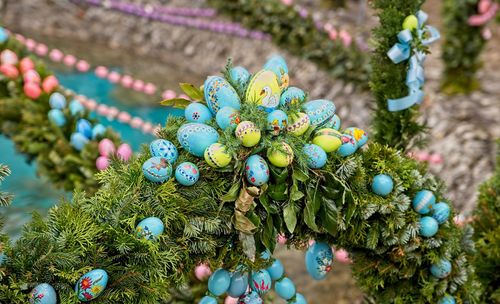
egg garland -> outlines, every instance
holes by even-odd
[[[317,280],[321,280],[325,278],[328,272],[330,272],[332,268],[334,255],[332,248],[328,244],[316,242],[310,246],[306,252],[305,258],[305,262],[307,271],[313,279]]]
[[[237,298],[243,295],[246,291],[248,287],[248,274],[243,272],[238,271],[231,273],[231,278],[230,285],[227,291],[228,295],[234,298]]]
[[[231,278],[230,274],[227,270],[220,268],[219,268],[209,277],[208,284],[208,289],[210,293],[216,296],[219,296],[223,294],[229,289],[231,282]]]
[[[264,295],[270,290],[272,282],[271,278],[269,274],[266,269],[262,269],[252,273],[251,280],[251,288],[260,295]]]
[[[88,272],[81,277],[77,283],[75,287],[75,291],[79,300],[83,302],[88,302],[97,298],[105,289],[107,285],[108,279],[108,275],[106,271],[102,269],[95,269]]]

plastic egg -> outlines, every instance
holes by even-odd
[[[175,173],[175,177],[177,181],[178,182],[182,185],[187,186],[191,186],[195,184],[198,180],[200,175],[198,167],[194,164],[190,162],[183,162],[177,166]]]
[[[378,174],[373,178],[372,187],[372,191],[376,194],[382,196],[386,196],[393,191],[393,182],[392,178],[388,175],[384,174]]]
[[[57,302],[57,296],[56,292],[52,286],[46,283],[43,283],[38,285],[30,292],[28,300],[29,300],[29,303],[44,304],[56,304]]]
[[[78,151],[81,151],[85,146],[88,143],[89,139],[82,134],[80,133],[72,133],[70,140],[71,145]]]
[[[238,304],[262,304],[264,303],[262,299],[257,292],[253,291],[249,291],[239,298]]]
[[[367,142],[368,138],[365,131],[361,129],[353,127],[350,127],[346,129],[345,128],[344,133],[352,136],[356,141],[358,148],[362,147]]]
[[[243,146],[248,147],[252,147],[258,144],[260,140],[261,136],[261,132],[260,130],[253,122],[249,121],[241,121],[243,122],[239,123],[235,131],[235,134],[237,138],[241,140]]]
[[[77,121],[76,130],[77,132],[82,134],[89,139],[93,138],[92,137],[92,126],[90,122],[88,120],[84,119],[80,119]]]
[[[25,83],[23,87],[23,90],[26,96],[34,100],[40,97],[42,91],[38,84],[29,82],[31,83]]]
[[[150,152],[152,156],[156,156],[160,157],[165,158],[169,161],[170,164],[174,164],[176,161],[178,157],[178,151],[174,144],[171,142],[167,140],[163,139],[157,139],[150,143]]]
[[[307,301],[303,295],[299,293],[296,293],[296,296],[294,301],[289,301],[288,304],[307,304]]]
[[[195,275],[196,278],[201,281],[204,281],[209,278],[209,277],[212,273],[211,269],[210,268],[207,264],[203,263],[201,263],[196,266],[194,271]]]
[[[74,99],[69,103],[69,108],[71,113],[73,116],[80,115],[84,114],[85,110],[83,106],[78,100]]]
[[[260,295],[264,295],[265,294],[270,290],[272,282],[269,273],[265,270],[263,269],[252,273],[252,277],[251,288],[255,291]]]
[[[323,124],[335,114],[336,107],[332,101],[321,99],[314,100],[303,104],[302,108],[303,108],[305,113],[309,116],[311,125],[314,126],[320,126]]]
[[[132,155],[132,148],[126,143],[122,143],[118,148],[116,152],[117,157],[122,161],[128,161]]]
[[[105,156],[99,156],[96,160],[96,168],[100,171],[102,171],[108,168],[110,164],[111,163],[109,158]]]
[[[279,259],[275,259],[272,265],[266,269],[270,275],[272,280],[274,281],[282,277],[284,273],[284,267],[280,260]]]
[[[154,217],[149,217],[144,219],[137,225],[135,230],[137,238],[143,238],[147,240],[156,240],[164,231],[164,225],[161,219]]]
[[[285,130],[288,124],[288,117],[286,113],[280,110],[275,110],[268,114],[267,119],[267,130],[271,132],[271,134],[275,135],[279,135],[281,131]]]
[[[239,297],[245,293],[248,287],[248,274],[246,273],[242,273],[238,271],[235,271],[231,276],[231,280],[229,288],[227,291],[228,295],[235,298]]]
[[[231,278],[229,272],[224,269],[220,268],[219,268],[211,275],[208,281],[208,290],[214,295],[219,296],[223,294],[229,289],[231,281]]]
[[[329,271],[331,271],[333,264],[333,252],[330,246],[325,243],[316,242],[310,246],[306,252],[305,259],[306,268],[311,277],[316,280],[320,280],[324,279]]]
[[[450,213],[450,208],[448,204],[444,202],[439,202],[433,206],[433,211],[432,216],[439,224],[443,224],[444,223],[448,220]]]
[[[339,130],[341,126],[341,122],[339,116],[336,114],[333,115],[333,116],[324,123],[323,127],[327,128],[336,129],[334,130]]]
[[[207,296],[205,296],[197,303],[202,304],[217,304],[217,299],[213,298],[215,297]]]
[[[298,113],[297,116],[291,116],[289,125],[287,127],[287,131],[296,136],[300,136],[304,134],[306,132],[310,125],[310,120],[308,115],[304,113]]]
[[[5,64],[16,65],[18,61],[18,57],[16,53],[11,50],[7,49],[6,49],[0,53],[0,60],[2,64]]]
[[[247,181],[251,184],[255,186],[261,186],[268,182],[270,174],[268,165],[266,161],[261,156],[257,155],[252,155],[246,160],[245,169],[245,173]]]
[[[106,131],[106,128],[101,124],[96,124],[92,129],[92,139],[94,139],[94,140],[104,136]]]
[[[451,273],[452,269],[452,265],[450,261],[445,259],[442,259],[436,264],[431,265],[430,270],[433,276],[434,276],[441,279],[446,277]]]
[[[54,124],[59,127],[64,126],[66,123],[66,119],[63,112],[59,109],[51,109],[48,113],[48,117],[50,121]]]
[[[233,129],[237,127],[237,126],[241,121],[240,115],[238,111],[236,109],[229,107],[223,107],[217,112],[216,117],[216,121],[219,127],[224,130],[230,127]]]
[[[240,111],[240,99],[237,93],[233,87],[223,78],[218,76],[211,76],[206,79],[204,86],[204,96],[210,110],[214,115],[222,108],[228,106]]]
[[[49,103],[52,109],[63,109],[66,105],[66,99],[62,94],[58,92],[55,92],[51,94],[49,98]]]
[[[43,79],[42,86],[43,91],[47,93],[49,93],[53,91],[59,86],[59,82],[55,76],[53,75],[49,75]]]
[[[287,65],[285,60],[282,56],[278,55],[272,55],[267,61],[264,65],[263,69],[272,71],[276,76],[281,89],[286,89],[289,85],[289,73]]]
[[[322,148],[327,153],[333,152],[339,149],[342,144],[342,134],[336,130],[331,128],[322,128],[315,132],[312,142]]]
[[[107,138],[105,138],[101,140],[98,145],[98,150],[101,156],[111,157],[115,152],[115,147],[114,142]]]
[[[40,84],[41,80],[41,78],[39,74],[36,70],[27,70],[23,75],[23,81],[26,83],[34,83],[38,85]]]
[[[357,144],[353,137],[349,135],[343,134],[341,137],[342,144],[338,150],[337,152],[342,156],[345,157],[353,154],[357,149]]]
[[[267,112],[270,112],[278,107],[280,100],[280,96],[281,92],[277,77],[272,71],[266,70],[262,70],[256,74],[252,78],[247,88],[246,95],[246,102],[257,105],[260,109],[261,108]]]
[[[275,290],[278,295],[282,298],[286,300],[288,300],[292,298],[296,293],[296,289],[294,283],[289,278],[285,277],[275,283]]]
[[[212,127],[204,124],[198,123],[188,123],[183,125],[178,129],[177,134],[177,138],[182,147],[186,150],[191,154],[198,157],[203,157],[205,151],[211,144],[216,143],[219,138],[219,135],[216,130]]]
[[[172,168],[169,162],[166,158],[158,157],[152,157],[143,164],[142,168],[144,176],[150,181],[158,183],[162,183],[168,180],[171,176],[172,172]]]
[[[184,112],[185,117],[188,122],[193,122],[204,123],[212,119],[212,114],[208,108],[208,107],[201,103],[193,102],[188,105],[185,109],[185,114]]]
[[[424,236],[425,237],[431,237],[435,235],[437,233],[439,226],[438,222],[432,217],[428,216],[427,216],[420,218],[420,227],[419,231],[420,235]]]
[[[233,83],[238,85],[241,89],[245,88],[251,76],[248,70],[243,67],[239,66],[237,66],[230,69],[230,76],[231,80]]]
[[[416,194],[412,202],[413,209],[420,214],[426,214],[430,212],[433,207],[435,203],[436,199],[434,195],[431,191],[427,190],[421,190],[416,193]]]
[[[226,147],[223,145],[219,143],[215,143],[211,145],[205,150],[204,156],[205,160],[211,167],[218,168],[222,168],[228,166],[232,159],[232,157],[230,154],[226,152]]]
[[[95,269],[85,274],[80,278],[75,287],[75,291],[77,294],[79,300],[84,302],[88,302],[96,298],[103,292],[107,285],[108,279],[108,275],[105,270],[99,269]]]
[[[327,160],[327,155],[325,151],[319,146],[314,144],[305,144],[303,148],[303,153],[306,155],[307,159],[307,165],[309,168],[316,169],[322,168],[326,164]]]
[[[283,142],[282,143],[281,150],[276,149],[272,150],[268,150],[267,155],[268,160],[275,166],[278,167],[286,167],[292,163],[293,161],[293,156],[294,156],[292,148],[287,144]]]
[[[280,97],[280,106],[285,106],[298,104],[302,103],[305,99],[306,95],[303,90],[300,89],[296,87],[289,87],[284,91],[283,91]]]
[[[449,295],[447,295],[443,297],[438,301],[438,304],[454,304],[456,303],[455,298]]]

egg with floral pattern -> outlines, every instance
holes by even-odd
[[[296,136],[300,136],[304,134],[308,129],[310,125],[310,120],[308,115],[307,117],[307,114],[299,112],[298,114],[292,115],[290,117],[289,123],[287,127],[287,132],[288,132]]]
[[[306,156],[307,166],[312,169],[319,169],[325,166],[325,165],[327,161],[327,155],[325,151],[320,147],[318,145],[312,144],[305,144],[303,148],[303,152]]]
[[[355,140],[352,136],[345,134],[344,133],[341,137],[342,144],[337,151],[337,153],[344,157],[346,157],[351,155],[356,152],[358,146]]]
[[[251,184],[255,186],[261,186],[268,182],[270,175],[269,168],[267,163],[264,158],[258,155],[251,155],[247,160],[245,164],[245,173],[247,181]]]
[[[158,236],[162,234],[164,231],[164,225],[161,219],[160,219],[156,217],[150,217],[143,219],[136,227],[136,234],[137,238],[142,238],[148,240],[156,240]]]
[[[95,269],[85,274],[80,278],[75,287],[75,291],[77,294],[79,300],[84,302],[88,302],[97,298],[103,292],[107,285],[108,279],[108,275],[106,271],[102,269]]]
[[[30,292],[29,297],[29,303],[32,304],[56,304],[57,302],[57,295],[55,290],[51,285],[46,283],[43,283],[38,285]]]
[[[281,89],[282,90],[286,89],[289,85],[289,73],[286,61],[285,60],[282,56],[278,55],[272,55],[267,61],[264,65],[263,69],[272,71],[276,76]]]
[[[209,277],[208,284],[208,289],[213,295],[218,296],[222,295],[223,294],[229,289],[231,281],[231,277],[229,272],[225,269],[219,268]]]
[[[272,282],[269,273],[264,269],[260,270],[252,273],[252,277],[251,288],[255,291],[260,295],[264,295],[265,294],[270,290]]]
[[[286,128],[288,124],[288,117],[286,113],[284,111],[280,110],[275,110],[268,114],[267,119],[267,129],[271,134],[275,135],[279,135],[279,133],[286,129]]]
[[[336,114],[335,114],[323,124],[323,127],[328,128],[330,128],[338,131],[339,130],[341,126],[341,122],[339,116]]]
[[[212,114],[209,109],[208,107],[201,103],[195,102],[191,102],[185,109],[184,115],[187,121],[190,122],[206,123],[208,121],[212,119]]]
[[[206,79],[203,87],[204,91],[204,96],[208,106],[212,114],[216,114],[221,108],[228,106],[240,111],[241,102],[239,97],[235,89],[231,86],[227,80],[219,76],[211,76]]]
[[[190,162],[184,162],[180,164],[176,167],[175,173],[175,177],[178,183],[179,182],[181,185],[186,186],[191,186],[195,184],[198,180],[200,175],[198,167],[194,164]]]
[[[244,89],[248,83],[249,80],[251,75],[247,69],[241,66],[237,66],[232,68],[231,67],[229,75],[231,79],[231,81],[235,84],[237,84],[240,89]]]
[[[333,264],[333,253],[332,249],[329,245],[325,243],[316,242],[310,246],[306,252],[305,259],[306,268],[311,277],[316,280],[320,280],[324,279],[329,271],[331,271]]]
[[[345,128],[344,133],[352,136],[356,141],[358,148],[362,147],[367,142],[368,138],[366,132],[361,129],[353,127],[350,127],[346,129]]]
[[[168,160],[168,159],[160,157],[155,156],[150,158],[144,162],[142,168],[144,176],[149,180],[156,183],[162,183],[166,181],[171,177],[172,173],[172,169],[171,165]]]
[[[165,158],[169,161],[170,164],[174,164],[176,161],[178,157],[178,151],[174,144],[171,142],[167,140],[163,139],[156,139],[150,143],[150,152],[152,156],[160,157]]]
[[[284,91],[283,91],[280,97],[280,106],[287,106],[291,105],[300,104],[305,100],[306,95],[304,91],[296,87],[289,87]]]
[[[331,101],[323,99],[317,99],[319,100],[314,100],[304,103],[302,107],[305,113],[309,116],[311,125],[314,126],[321,126],[331,118],[335,113],[336,108],[334,103]]]
[[[238,300],[238,304],[262,304],[264,303],[262,299],[256,291],[250,290],[239,298]]]
[[[183,125],[178,129],[177,134],[177,138],[182,147],[191,154],[198,157],[203,157],[206,149],[212,144],[217,142],[219,138],[219,135],[216,130],[212,127],[204,124],[198,123],[188,123]]]
[[[272,71],[266,70],[262,70],[255,74],[251,79],[246,91],[246,102],[256,105],[267,112],[271,112],[278,107],[280,100],[281,89],[280,88],[277,77]]]
[[[235,109],[231,107],[223,107],[217,112],[216,117],[216,121],[218,126],[223,130],[224,130],[230,127],[234,130],[241,121],[240,112]]]

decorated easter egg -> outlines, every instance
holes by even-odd
[[[156,217],[150,217],[143,219],[136,227],[136,234],[137,238],[143,238],[147,240],[154,240],[158,238],[164,231],[164,225],[161,219],[160,219]]]
[[[273,110],[278,107],[280,100],[280,96],[281,92],[277,77],[272,71],[266,70],[262,70],[255,74],[252,78],[247,88],[246,95],[246,101],[249,103],[254,104],[258,106],[267,112],[271,112]]]
[[[219,296],[223,294],[229,289],[231,281],[230,273],[224,269],[220,268],[219,268],[211,275],[208,281],[208,290],[214,295]]]
[[[289,87],[284,91],[283,91],[280,97],[280,105],[283,106],[293,105],[302,103],[305,99],[306,95],[304,91],[296,87]]]
[[[46,283],[43,283],[38,285],[30,292],[29,297],[29,303],[32,304],[56,304],[57,302],[57,296],[56,292],[52,286]]]
[[[321,168],[326,164],[327,160],[327,155],[325,151],[319,146],[315,144],[305,144],[303,148],[303,153],[305,154],[308,168],[317,169]]]
[[[246,291],[248,287],[248,277],[247,273],[244,273],[237,271],[231,275],[231,280],[229,288],[227,291],[228,295],[232,297],[237,298],[244,294]]]
[[[341,137],[342,144],[338,150],[339,151],[337,151],[340,155],[345,157],[353,154],[357,149],[357,144],[353,137],[349,135],[343,134]]]
[[[75,287],[75,291],[77,294],[79,300],[84,302],[88,302],[96,298],[103,292],[107,285],[108,279],[108,275],[105,270],[101,269],[95,269],[85,274],[80,278]]]
[[[338,150],[342,144],[342,134],[336,130],[331,128],[323,128],[316,131],[313,138],[312,142],[322,148],[325,152],[329,153]]]
[[[427,190],[421,190],[416,193],[416,194],[412,201],[412,205],[414,210],[420,214],[426,214],[430,212],[433,207],[435,203],[436,199],[434,195],[431,191]]]
[[[438,301],[438,304],[454,304],[456,303],[455,298],[449,295],[447,295],[443,297]]]
[[[227,154],[226,148],[225,146],[219,143],[215,143],[211,145],[205,150],[204,156],[205,160],[211,167],[220,168],[227,166],[231,162],[232,158],[232,157],[228,152]]]
[[[350,127],[346,129],[345,128],[344,133],[349,135],[353,137],[356,141],[358,148],[362,147],[367,142],[368,138],[369,137],[365,134],[367,133],[361,129],[353,127]]]
[[[217,76],[211,76],[206,79],[204,86],[204,96],[209,108],[214,115],[222,108],[228,106],[240,111],[240,99],[237,93],[233,87],[223,78],[218,76]]]
[[[217,299],[213,298],[215,297],[207,296],[205,296],[197,303],[202,304],[217,304]]]
[[[276,76],[278,80],[279,85],[282,90],[287,88],[289,84],[289,80],[288,69],[285,59],[282,56],[278,55],[272,55],[267,61],[264,65],[263,69],[272,71]]]
[[[52,109],[63,109],[66,105],[66,99],[62,94],[58,92],[53,92],[49,98],[49,103]]]
[[[275,259],[271,266],[266,269],[270,275],[272,280],[274,281],[282,277],[284,273],[284,267],[280,260],[279,259]]]
[[[438,222],[432,217],[428,216],[423,216],[425,217],[420,218],[420,227],[419,231],[420,235],[424,236],[425,237],[431,237],[435,235],[437,233],[439,226]]]
[[[106,128],[101,124],[96,124],[92,129],[92,139],[94,139],[94,140],[104,136],[106,131]]]
[[[287,131],[296,136],[300,136],[302,135],[306,132],[310,125],[310,121],[309,116],[306,115],[308,114],[302,113],[301,112],[296,115],[292,115],[290,118],[290,122],[288,126],[287,127]]]
[[[72,133],[70,140],[71,145],[78,151],[81,151],[85,146],[88,143],[89,139],[82,134],[80,133]]]
[[[168,180],[171,176],[172,172],[172,168],[168,160],[165,158],[154,156],[149,159],[145,162],[143,164],[142,168],[144,176],[150,181],[158,183],[162,183]]]
[[[186,150],[191,154],[198,157],[203,157],[206,148],[212,144],[217,142],[219,135],[216,130],[212,127],[204,124],[198,123],[188,123],[183,125],[178,129],[177,134],[177,138],[182,147]]]
[[[59,109],[51,109],[48,113],[48,117],[50,121],[54,124],[59,127],[64,126],[66,123],[66,119],[63,112]]]
[[[275,110],[268,114],[267,119],[267,130],[271,132],[271,134],[275,135],[279,135],[281,131],[285,130],[288,124],[288,117],[286,113],[280,110]]]
[[[252,155],[246,160],[245,169],[245,173],[247,181],[251,184],[255,186],[261,186],[268,182],[270,174],[269,172],[269,168],[266,161],[261,156],[257,155]]]
[[[294,283],[288,278],[286,277],[277,281],[275,284],[275,290],[278,295],[282,298],[286,300],[288,300],[292,298],[296,293],[296,289]]]
[[[192,102],[185,109],[185,117],[188,122],[193,122],[204,123],[212,119],[212,114],[209,109],[208,107],[201,103]]]
[[[150,143],[150,152],[152,156],[156,156],[160,157],[165,158],[169,161],[170,164],[174,164],[176,161],[178,157],[178,151],[174,144],[171,142],[167,140],[163,139],[157,139]]]
[[[231,79],[231,80],[234,84],[238,84],[238,85],[241,89],[245,88],[251,76],[248,70],[243,67],[239,66],[238,66],[231,68],[229,75]]]
[[[178,182],[182,185],[186,186],[190,186],[194,184],[198,181],[199,177],[199,171],[198,167],[194,164],[190,162],[183,162],[177,166],[175,173],[175,177],[177,181]]]
[[[303,295],[299,293],[296,293],[296,296],[294,301],[289,301],[288,304],[307,304],[307,301]]]
[[[93,138],[92,137],[92,126],[90,122],[88,120],[84,119],[80,119],[77,121],[76,130],[77,132],[82,134],[89,139]]]
[[[304,103],[302,107],[305,113],[309,116],[311,125],[314,126],[320,126],[323,124],[335,114],[336,107],[333,102],[328,100],[323,99],[319,99]]]
[[[313,279],[317,280],[321,280],[325,278],[327,273],[331,270],[333,263],[333,252],[330,246],[325,243],[316,242],[310,246],[306,252],[305,259],[306,269]]]
[[[434,264],[431,265],[430,270],[433,276],[434,276],[441,279],[446,277],[450,274],[452,269],[452,265],[450,261],[445,259],[441,259],[438,263]]]
[[[219,127],[224,130],[229,127],[233,129],[237,127],[237,126],[241,121],[240,115],[238,111],[236,109],[229,107],[223,107],[217,112],[216,117],[216,121]]]
[[[260,130],[253,122],[249,121],[241,121],[243,122],[239,123],[235,131],[235,134],[237,138],[241,140],[243,146],[247,147],[251,147],[256,145],[259,143],[261,136],[261,132]]]
[[[105,138],[101,140],[98,145],[98,150],[101,156],[111,157],[114,154],[116,149],[114,143],[110,139],[106,138]]]
[[[121,161],[128,161],[132,155],[132,149],[129,144],[125,143],[123,143],[117,148],[116,155]]]
[[[260,270],[252,273],[252,277],[251,288],[255,291],[260,295],[264,295],[265,294],[270,290],[272,282],[269,273],[264,269]]]
[[[293,156],[294,156],[292,148],[286,143],[282,142],[281,147],[280,149],[269,149],[267,153],[267,157],[268,159],[271,163],[272,164],[277,167],[286,167],[292,163],[293,161]]]
[[[443,224],[444,223],[448,220],[450,213],[450,208],[448,204],[444,202],[439,202],[433,206],[433,211],[432,216],[439,224]]]
[[[328,128],[334,129],[338,131],[339,130],[341,126],[341,122],[339,116],[336,114],[333,115],[333,116],[324,123],[323,127]]]
[[[384,174],[378,174],[373,178],[372,187],[372,191],[376,194],[382,196],[386,196],[393,191],[393,182],[392,178],[388,175]]]
[[[256,291],[250,290],[239,298],[238,300],[238,304],[262,304],[264,303],[262,299]]]
[[[2,64],[5,64],[16,65],[18,61],[18,57],[16,53],[11,50],[7,49],[6,49],[0,53],[0,60]]]
[[[69,105],[70,113],[74,116],[80,115],[84,114],[85,110],[83,106],[78,100],[74,99],[69,103]]]

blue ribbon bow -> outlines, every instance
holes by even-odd
[[[421,51],[415,50],[413,55],[410,57],[412,51],[410,42],[414,39],[411,30],[406,29],[399,32],[397,36],[399,42],[395,44],[387,53],[388,57],[396,64],[409,59],[409,66],[406,79],[406,84],[409,89],[409,94],[404,97],[396,99],[388,99],[388,110],[392,112],[406,109],[416,104],[419,104],[423,101],[424,93],[421,89],[425,82],[424,69],[423,65],[426,55]],[[428,18],[427,14],[420,10],[416,15],[418,22],[417,34],[422,44],[427,46],[436,41],[440,38],[440,33],[436,28],[428,25],[424,25]],[[425,33],[427,33],[427,37],[423,38]]]

